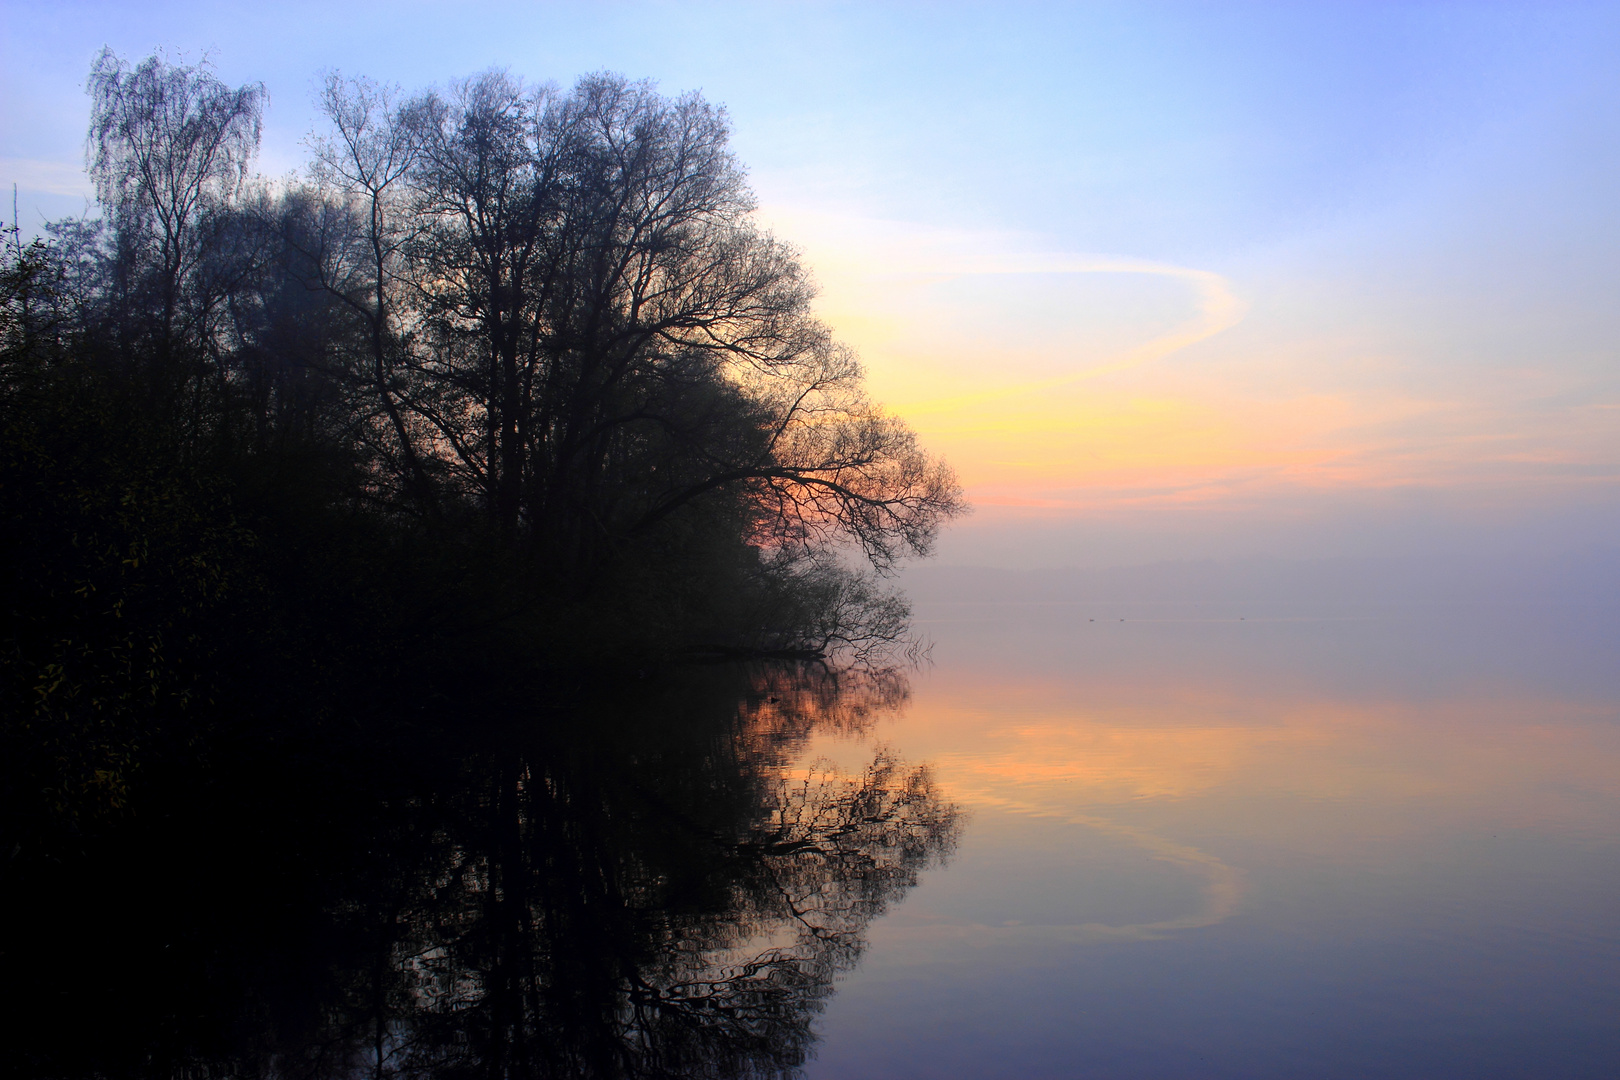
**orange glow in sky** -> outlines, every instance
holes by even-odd
[[[425,37],[396,4],[302,5],[326,30],[312,35],[281,6],[256,18],[206,5],[155,0],[140,4],[17,4],[1,41],[0,84],[16,106],[0,118],[0,158],[26,228],[84,210],[85,70],[100,47],[139,57],[158,44],[211,57],[229,85],[262,80],[272,93],[258,169],[268,177],[294,176],[308,158],[303,139],[322,125],[307,90],[318,71],[340,70],[417,90],[493,67],[564,86],[586,71],[615,70],[725,105],[767,227],[803,252],[833,331],[865,359],[872,397],[906,419],[959,472],[977,512],[943,534],[941,561],[1032,567],[1198,558],[1449,553],[1494,535],[1502,550],[1566,551],[1612,545],[1620,529],[1620,246],[1620,77],[1613,62],[1620,24],[1613,4],[961,5],[710,5],[488,4],[501,35],[448,26]]]
[[[1495,497],[1551,486],[1612,489],[1620,472],[1620,404],[1586,391],[1568,397],[1574,380],[1555,371],[1430,371],[1424,342],[1400,340],[1380,308],[1291,311],[1298,299],[1272,295],[1261,312],[1249,299],[1275,283],[1244,283],[1206,269],[1128,259],[1043,252],[1010,234],[954,232],[768,207],[775,230],[801,245],[822,286],[821,312],[842,338],[863,354],[874,396],[903,417],[958,470],[975,504],[1063,514],[1154,504],[1274,501],[1292,492],[1423,487],[1487,490]],[[1562,394],[1568,399],[1540,409],[1526,402]],[[1318,325],[1301,335],[1301,314]]]

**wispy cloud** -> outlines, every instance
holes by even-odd
[[[1220,274],[1172,265],[1106,257],[1053,255],[1012,257],[1003,268],[954,271],[955,275],[984,274],[1136,274],[1162,276],[1191,283],[1196,297],[1196,315],[1187,322],[1104,361],[1073,372],[977,392],[909,403],[906,408],[908,415],[969,410],[991,402],[1066,387],[1104,375],[1125,371],[1163,358],[1219,334],[1241,322],[1248,308]]]
[[[93,197],[93,188],[81,165],[58,161],[3,157],[0,161],[0,181],[16,186],[21,193],[37,193],[62,196]]]
[[[1376,297],[1320,284],[1304,303],[1295,294],[1300,275],[1261,274],[1240,284],[1216,270],[1147,259],[1056,251],[1034,235],[1006,231],[941,228],[833,212],[776,207],[766,213],[780,234],[801,245],[824,286],[823,314],[868,363],[873,390],[958,469],[974,502],[992,513],[1061,518],[1163,506],[1279,514],[1290,503],[1327,494],[1425,489],[1479,501],[1536,501],[1561,490],[1570,498],[1598,498],[1620,485],[1620,448],[1613,423],[1612,393],[1553,364],[1485,365],[1469,356],[1481,333],[1442,342],[1391,319]]]

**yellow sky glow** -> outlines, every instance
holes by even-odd
[[[820,312],[841,338],[862,353],[874,397],[912,424],[927,446],[953,463],[976,505],[1063,513],[1104,508],[1265,498],[1280,491],[1388,488],[1416,485],[1534,490],[1620,481],[1620,434],[1607,401],[1558,401],[1558,386],[1534,384],[1530,376],[1482,375],[1414,388],[1410,376],[1414,357],[1389,353],[1386,341],[1329,328],[1304,335],[1272,311],[1257,319],[1241,287],[1209,270],[1132,259],[1039,251],[1033,238],[1012,234],[944,230],[835,214],[774,208],[764,215],[776,232],[801,246],[821,285]],[[1538,395],[1554,403],[1538,409],[1522,405]]]

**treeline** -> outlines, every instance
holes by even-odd
[[[116,804],[139,746],[187,737],[204,718],[400,712],[579,671],[585,663],[747,655],[868,657],[905,639],[906,604],[878,580],[902,558],[925,553],[940,524],[963,508],[952,473],[863,395],[859,364],[811,314],[812,284],[792,250],[759,229],[722,111],[694,95],[671,99],[616,75],[587,76],[566,93],[493,72],[416,96],[333,75],[320,98],[327,123],[303,177],[272,183],[252,173],[266,91],[225,86],[209,69],[150,58],[132,67],[107,50],[93,64],[87,159],[100,213],[54,224],[28,246],[14,228],[0,287],[0,516],[6,565],[5,750],[27,775],[21,786]]]

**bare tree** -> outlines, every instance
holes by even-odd
[[[562,565],[581,568],[697,509],[738,516],[755,543],[810,551],[849,539],[883,572],[905,554],[926,552],[939,523],[963,508],[952,473],[920,450],[908,429],[863,398],[859,364],[810,313],[814,290],[793,251],[753,225],[754,198],[733,155],[724,111],[693,95],[667,100],[647,84],[604,74],[583,79],[571,92],[533,91],[501,71],[419,98],[399,114],[417,150],[407,175],[423,225],[410,246],[416,314],[425,352],[411,395],[413,410],[433,429],[432,448],[477,491],[503,535],[524,537]]]
[[[333,73],[327,77],[320,101],[333,133],[310,140],[315,159],[312,172],[320,191],[293,242],[307,256],[317,285],[334,298],[359,328],[362,361],[345,372],[367,400],[360,413],[374,407],[386,420],[386,432],[378,441],[382,456],[392,464],[420,505],[431,506],[435,498],[419,444],[432,440],[406,402],[413,363],[410,325],[414,288],[405,270],[405,250],[421,234],[423,222],[411,205],[407,178],[420,156],[410,125],[401,122],[397,90],[363,79],[346,80]]]
[[[711,571],[752,590],[744,633],[714,635],[714,647],[798,654],[859,650],[857,642],[901,643],[905,605],[831,553],[851,547],[878,576],[909,556],[926,554],[941,523],[965,508],[953,473],[864,395],[860,363],[813,314],[814,286],[796,252],[761,228],[724,111],[693,93],[669,99],[644,82],[598,73],[561,92],[496,70],[414,98],[363,79],[328,78],[319,99],[329,128],[312,142],[309,182],[276,189],[248,178],[264,101],[263,87],[228,88],[207,68],[149,59],[133,68],[104,50],[89,78],[94,107],[87,153],[115,246],[102,302],[124,334],[148,342],[154,396],[198,434],[315,432],[366,477],[350,498],[447,522],[476,514],[532,583],[580,597],[632,566],[657,590]]]
[[[150,276],[157,309],[156,337],[161,351],[171,352],[180,338],[203,336],[216,294],[199,276],[222,211],[242,192],[260,138],[266,91],[260,83],[231,89],[215,76],[207,62],[178,66],[153,55],[134,68],[105,48],[94,64],[87,85],[93,104],[85,158],[100,201],[112,219],[129,287],[140,284],[131,278]]]
[[[455,85],[447,96],[425,94],[410,107],[409,123],[419,149],[413,180],[423,229],[415,248],[423,326],[433,342],[434,394],[421,400],[464,476],[479,490],[500,532],[512,539],[519,531],[537,382],[549,329],[540,317],[545,297],[561,267],[546,248],[557,232],[556,144],[544,131],[548,89],[531,90],[504,72],[492,71]]]

